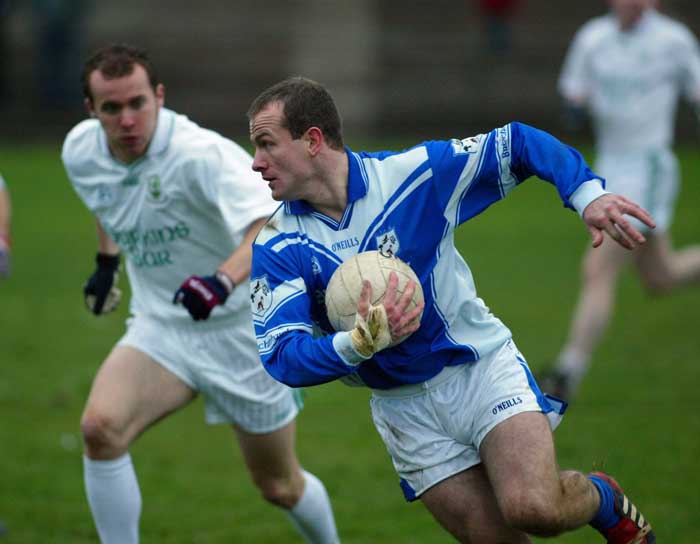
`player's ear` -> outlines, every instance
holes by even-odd
[[[91,99],[87,98],[84,98],[84,106],[89,116],[93,118],[97,116]]]
[[[307,144],[307,147],[311,156],[316,156],[320,152],[324,138],[322,130],[318,127],[312,126],[306,132],[303,137]]]
[[[158,84],[156,87],[155,92],[156,100],[159,107],[162,107],[164,104],[165,92],[165,88],[163,84]]]

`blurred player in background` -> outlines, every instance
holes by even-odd
[[[591,356],[609,323],[613,308],[617,278],[623,266],[633,260],[647,289],[662,293],[678,286],[700,282],[700,244],[674,251],[669,232],[679,185],[678,163],[671,149],[678,96],[683,93],[700,114],[700,52],[696,39],[685,26],[656,11],[654,0],[610,0],[611,13],[586,23],[575,36],[565,61],[558,87],[575,119],[585,111],[591,114],[595,130],[597,159],[596,170],[606,178],[609,190],[627,197],[648,209],[657,222],[657,229],[652,233],[641,223],[634,224],[648,236],[648,242],[630,253],[608,240],[600,248],[588,250],[583,261],[583,283],[566,342],[556,361],[556,365],[543,380],[543,388],[567,400],[574,395],[590,363]]]
[[[454,229],[506,195],[534,174],[555,184],[565,204],[579,212],[598,246],[606,232],[628,249],[645,239],[622,215],[629,214],[652,226],[653,222],[646,212],[623,197],[606,193],[579,153],[543,132],[516,122],[470,139],[426,142],[402,152],[356,153],[344,147],[340,117],[332,97],[321,85],[303,78],[290,78],[260,93],[249,109],[251,139],[256,148],[253,167],[268,184],[275,199],[283,202],[254,242],[251,281],[252,310],[262,362],[273,377],[294,387],[314,385],[337,379],[371,388],[373,420],[391,455],[407,501],[420,498],[441,525],[462,542],[530,542],[526,533],[550,537],[591,523],[613,544],[654,543],[651,527],[608,475],[558,470],[550,425],[555,424],[564,406],[541,393],[507,327],[478,299],[470,270],[454,246]],[[355,329],[335,333],[328,321],[323,297],[330,277],[341,262],[368,249],[395,256],[410,264],[420,279],[425,298],[424,314],[418,323],[422,304],[408,309],[414,287],[410,281],[400,298],[396,296],[397,274],[389,275],[386,297],[379,306],[371,306],[371,286],[365,283],[358,305]],[[412,332],[408,338],[393,348],[388,344]]]
[[[259,176],[249,171],[253,158],[238,145],[163,107],[164,89],[146,52],[129,46],[115,45],[100,50],[85,63],[83,75],[85,103],[93,119],[81,122],[66,136],[62,156],[67,173],[78,195],[97,217],[97,268],[84,288],[87,307],[97,316],[115,309],[121,295],[116,285],[121,253],[125,255],[132,293],[127,332],[103,362],[94,380],[80,424],[85,445],[84,474],[88,499],[102,543],[137,543],[142,499],[128,447],[145,429],[188,404],[199,393],[204,394],[207,423],[231,423],[252,478],[266,500],[287,510],[294,525],[309,543],[334,543],[338,540],[329,499],[322,482],[299,466],[294,449],[295,419],[299,409],[298,396],[268,375],[260,363],[250,319],[247,285],[250,267],[252,240],[275,206]]]
[[[11,202],[8,189],[2,175],[0,175],[0,277],[8,277],[10,274],[10,254],[11,240],[10,236],[11,220]]]

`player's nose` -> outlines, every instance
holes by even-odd
[[[252,165],[252,169],[257,172],[262,173],[267,168],[267,164],[265,162],[262,158],[260,152],[256,150],[254,156],[253,164]]]

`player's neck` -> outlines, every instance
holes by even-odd
[[[325,157],[319,167],[319,173],[320,177],[319,190],[310,203],[315,208],[320,212],[338,221],[343,217],[348,200],[348,177],[349,169],[347,155],[344,151],[340,152],[333,151]]]
[[[638,27],[644,19],[649,10],[643,12],[638,16],[634,18],[627,19],[620,17],[617,18],[619,27],[621,31],[626,32],[632,31]]]

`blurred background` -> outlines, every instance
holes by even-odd
[[[527,122],[556,133],[559,129],[560,104],[555,83],[568,43],[582,22],[607,10],[605,0],[554,2],[550,0],[352,0],[265,0],[218,1],[142,0],[0,0],[0,85],[2,125],[0,138],[14,140],[61,137],[83,114],[79,78],[82,61],[90,51],[111,41],[127,41],[148,48],[167,88],[166,103],[200,123],[240,139],[248,134],[244,112],[252,99],[263,88],[293,73],[316,79],[329,87],[343,112],[348,137],[416,136],[420,138],[458,136],[486,130],[511,120]],[[697,32],[700,27],[700,4],[695,0],[664,0],[662,8]],[[686,138],[695,132],[688,115],[680,115],[679,135]]]

